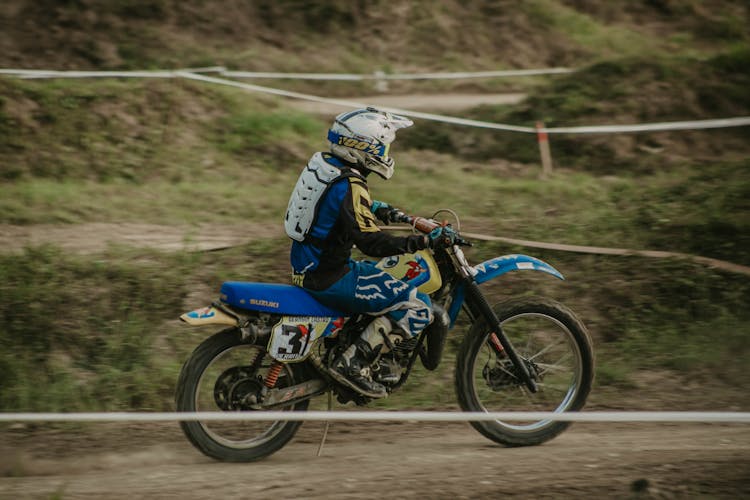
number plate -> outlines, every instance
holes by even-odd
[[[268,346],[268,353],[275,359],[282,362],[296,362],[304,360],[309,354],[313,346],[319,338],[332,335],[338,331],[343,323],[343,318],[296,316],[283,316],[281,320],[273,327]]]

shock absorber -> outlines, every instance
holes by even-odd
[[[268,389],[272,389],[276,384],[283,366],[283,363],[275,361],[269,369],[267,376],[265,378],[264,384]]]

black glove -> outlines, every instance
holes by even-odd
[[[402,212],[384,202],[377,200],[373,200],[371,210],[374,215],[382,222],[386,225],[388,225],[392,222],[396,222],[397,220],[396,216]]]
[[[429,233],[430,248],[436,248],[441,247],[445,248],[454,245],[459,239],[459,235],[449,226],[441,226],[436,228]]]

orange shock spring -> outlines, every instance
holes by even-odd
[[[270,368],[264,382],[264,384],[267,388],[272,389],[275,385],[277,381],[283,366],[281,362],[276,361]]]

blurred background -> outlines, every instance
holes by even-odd
[[[171,410],[179,367],[208,331],[180,326],[178,315],[216,299],[223,280],[288,282],[290,270],[281,219],[298,173],[313,152],[324,148],[327,128],[343,107],[312,107],[304,101],[184,79],[131,78],[29,79],[3,74],[0,80],[0,404],[2,411]],[[261,72],[382,74],[568,68],[570,72],[550,75],[430,80],[334,81],[279,78],[241,81],[285,90],[528,127],[541,120],[547,127],[613,125],[750,116],[750,6],[744,1],[654,0],[405,1],[225,0],[5,0],[0,6],[0,68],[59,70],[147,70],[214,67]],[[747,376],[750,321],[750,127],[585,135],[549,134],[554,170],[543,179],[536,135],[489,130],[415,119],[415,127],[402,131],[392,148],[397,174],[388,182],[372,180],[372,195],[414,214],[429,216],[442,207],[457,211],[465,231],[540,242],[670,251],[718,259],[744,266],[733,272],[690,259],[572,253],[480,240],[468,254],[472,263],[505,253],[526,253],[546,260],[567,276],[565,283],[531,273],[517,273],[487,286],[495,300],[528,294],[547,295],[573,308],[592,332],[597,356],[596,381],[588,409],[750,410]],[[448,351],[436,376],[417,366],[409,384],[376,407],[455,409],[451,365],[465,325],[451,332]]]

